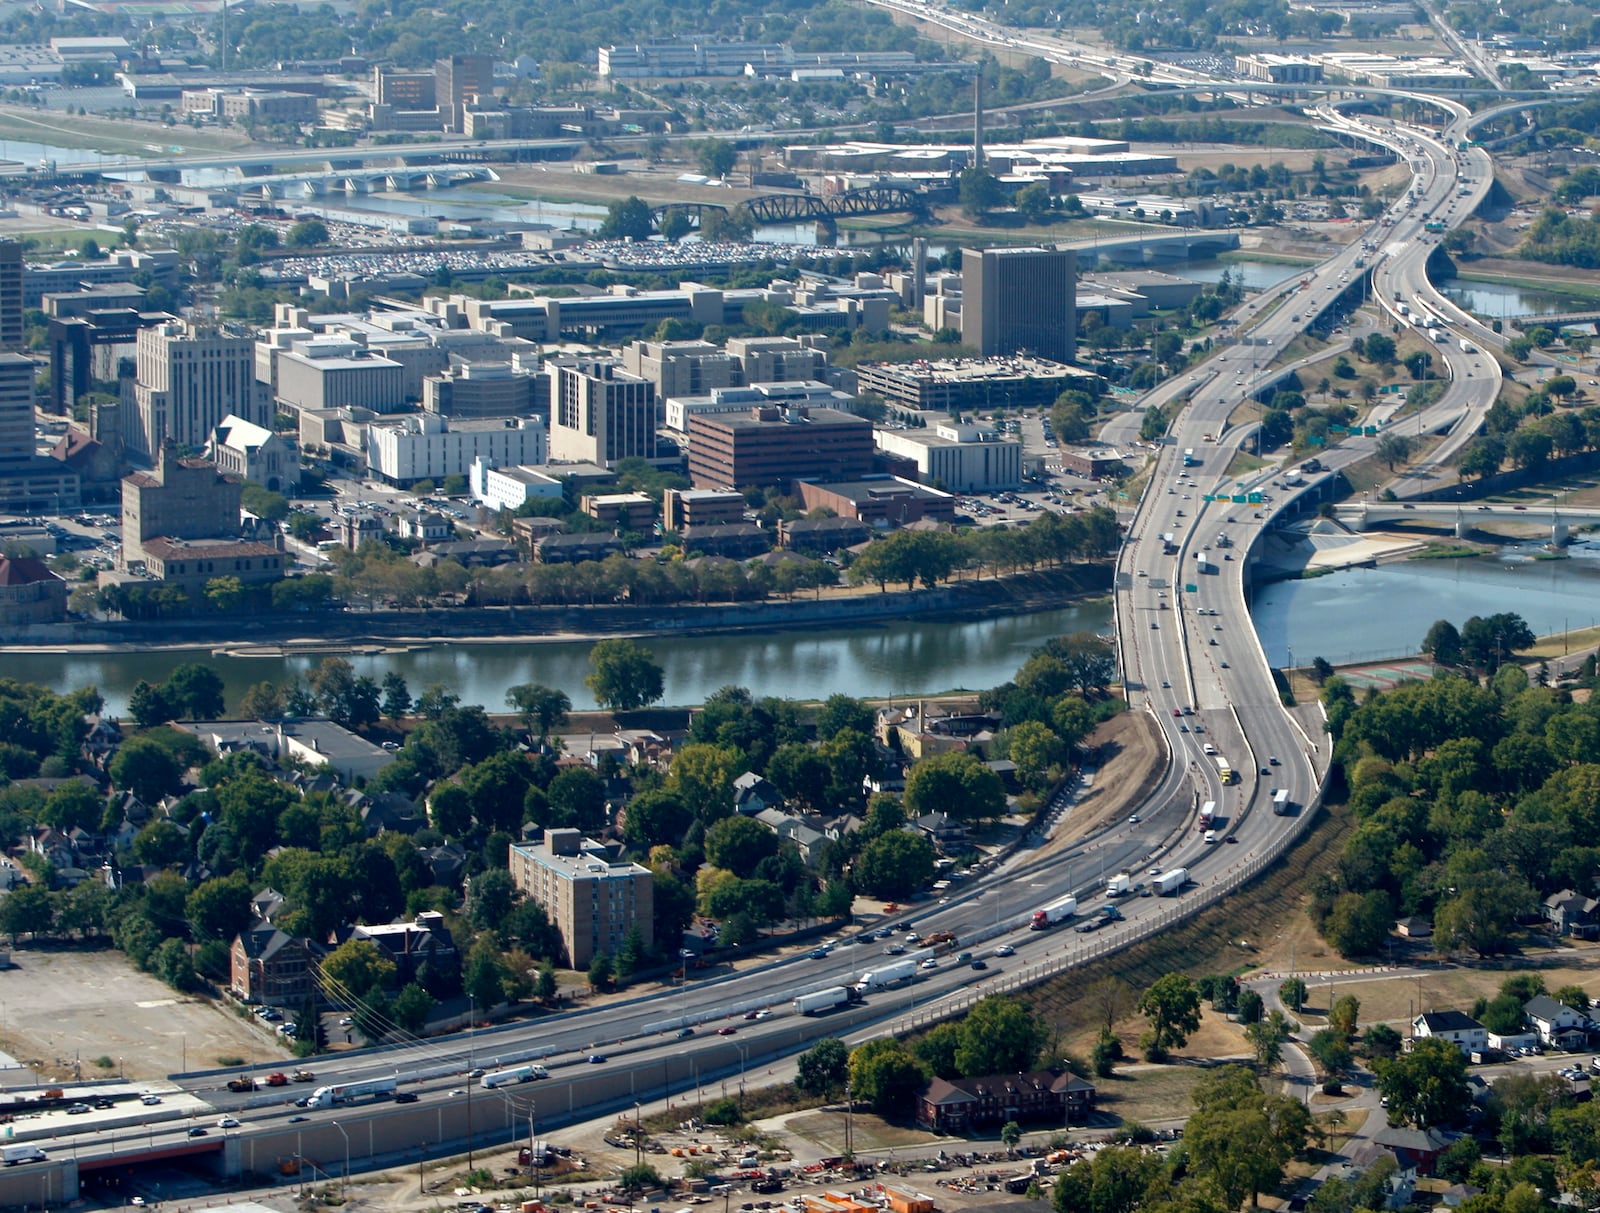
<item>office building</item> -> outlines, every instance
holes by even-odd
[[[742,493],[729,490],[697,489],[681,490],[667,489],[663,497],[663,526],[666,531],[681,531],[688,527],[701,527],[742,523],[748,505]]]
[[[425,411],[459,419],[549,415],[549,379],[535,369],[523,369],[525,361],[537,369],[537,356],[527,360],[518,357],[509,362],[465,362],[422,380],[422,406]]]
[[[136,338],[136,373],[133,396],[134,409],[124,413],[126,447],[131,452],[153,460],[167,441],[200,449],[214,430],[230,413],[261,426],[270,423],[269,403],[257,389],[254,374],[255,345],[251,338],[208,327],[174,322],[138,330]]]
[[[1062,391],[1072,388],[1094,388],[1099,380],[1092,372],[1042,359],[1019,357],[964,359],[898,364],[861,364],[857,369],[857,387],[861,393],[877,393],[893,406],[911,410],[950,414],[958,411],[1049,407]]]
[[[1022,443],[1002,437],[996,429],[970,424],[942,423],[930,429],[875,430],[875,443],[881,452],[908,461],[916,470],[916,479],[926,485],[935,485],[957,494],[1018,489],[1022,481]]]
[[[825,383],[813,381],[790,381],[767,383],[753,383],[745,387],[718,388],[703,396],[669,397],[664,403],[664,428],[685,435],[688,431],[690,417],[698,415],[727,414],[747,414],[751,407],[766,405],[785,407],[793,405],[824,406],[851,412],[857,400],[848,393],[835,390]]]
[[[794,381],[826,381],[829,364],[826,337],[808,336],[800,338],[768,337],[729,338],[726,352],[740,364],[743,384]]]
[[[424,480],[441,481],[450,476],[468,476],[476,460],[482,459],[492,466],[512,466],[543,463],[548,455],[545,423],[538,418],[488,419],[455,422],[432,414],[418,414],[386,422],[371,422],[367,427],[367,453],[370,474],[398,487],[408,487]]]
[[[740,362],[711,342],[696,341],[637,341],[622,349],[623,366],[629,373],[652,382],[659,397],[702,396],[717,388],[735,386],[743,382]]]
[[[80,501],[80,477],[62,461],[37,455],[35,439],[35,367],[31,360],[18,352],[0,353],[0,511],[18,513],[47,512],[57,513],[78,508]]]
[[[43,560],[35,557],[6,557],[0,554],[0,627],[59,622],[65,619],[69,588],[65,580],[52,571]]]
[[[276,352],[276,393],[278,401],[299,410],[353,407],[370,409],[378,413],[394,413],[407,407],[406,371],[400,362],[370,351],[355,342],[339,337],[325,337],[296,343],[293,348]]]
[[[565,944],[570,968],[586,970],[597,954],[618,955],[630,934],[636,931],[646,950],[653,946],[653,877],[650,870],[632,862],[616,862],[603,845],[583,837],[578,829],[546,829],[544,842],[513,844],[509,849],[509,865],[514,884],[527,898],[541,906]]]
[[[1072,250],[1037,248],[963,249],[961,327],[963,342],[986,356],[1026,353],[1060,362],[1071,362],[1075,355],[1075,305],[1076,259]]]
[[[881,528],[898,527],[925,520],[952,523],[955,517],[955,498],[950,494],[892,475],[871,475],[848,481],[801,481],[797,487],[807,512],[825,508],[841,519],[847,519]]]
[[[23,263],[21,242],[6,240],[0,242],[0,351],[19,351],[24,345]]]
[[[436,78],[432,71],[401,71],[380,65],[374,69],[374,83],[373,90],[375,103],[403,111],[432,110],[436,105]]]
[[[155,470],[136,472],[122,479],[122,546],[118,558],[121,571],[141,569],[156,578],[196,590],[214,578],[230,576],[247,585],[280,579],[288,561],[276,543],[241,540],[240,483],[219,473],[214,463],[207,460],[176,457],[171,442],[160,446]]]
[[[467,110],[481,100],[493,97],[494,63],[491,55],[458,54],[436,60],[434,69],[436,102],[446,129],[456,133],[464,133]]]
[[[481,455],[473,461],[469,473],[469,486],[474,499],[491,509],[514,511],[534,499],[557,500],[563,496],[563,483],[558,477],[526,466],[497,467]]]
[[[550,379],[550,457],[557,460],[592,463],[611,468],[624,458],[655,459],[660,409],[652,383],[622,370],[612,362],[601,360],[553,361],[545,367]],[[506,462],[542,462],[530,459]]]
[[[873,459],[872,425],[866,420],[832,408],[756,406],[744,414],[692,415],[689,420],[690,476],[695,488],[734,488],[775,485],[785,489],[799,478],[848,479],[870,472]]]
[[[1235,71],[1241,78],[1279,83],[1320,83],[1323,78],[1323,64],[1298,56],[1287,56],[1268,53],[1235,56]]]

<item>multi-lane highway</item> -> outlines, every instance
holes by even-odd
[[[947,929],[990,967],[979,972],[947,952],[914,983],[869,993],[864,1003],[821,1018],[801,1017],[791,1006],[796,994],[853,981],[888,960],[882,922],[856,925],[836,946],[641,997],[466,1036],[318,1058],[318,1085],[394,1075],[419,1101],[307,1110],[284,1101],[295,1089],[229,1093],[224,1074],[187,1076],[183,1085],[243,1124],[199,1138],[169,1128],[173,1148],[223,1148],[235,1170],[260,1170],[265,1158],[318,1152],[325,1167],[341,1143],[357,1166],[423,1141],[460,1143],[468,1133],[512,1134],[534,1109],[545,1124],[650,1097],[731,1081],[824,1035],[931,1014],[993,988],[1009,988],[1071,958],[1106,953],[1222,891],[1280,849],[1304,818],[1271,812],[1272,791],[1283,788],[1294,806],[1314,805],[1327,758],[1319,736],[1284,708],[1247,614],[1245,592],[1253,545],[1292,492],[1273,488],[1273,466],[1240,478],[1229,466],[1253,431],[1230,418],[1259,384],[1260,367],[1370,274],[1374,295],[1398,320],[1399,301],[1453,316],[1426,280],[1427,222],[1456,223],[1480,202],[1491,181],[1487,155],[1459,147],[1466,111],[1454,106],[1449,128],[1437,133],[1328,109],[1323,119],[1393,148],[1413,166],[1413,189],[1332,259],[1238,309],[1235,342],[1140,404],[1190,399],[1160,451],[1119,562],[1115,612],[1129,702],[1158,721],[1171,757],[1159,786],[1138,813],[1061,852],[1043,852],[1038,838],[949,898],[896,916],[924,934]],[[1417,422],[1422,431],[1447,433],[1429,461],[1440,464],[1468,437],[1499,387],[1495,359],[1463,350],[1454,334],[1434,347],[1448,386]],[[1124,870],[1145,881],[1153,868],[1188,867],[1197,887],[1178,899],[1132,896],[1119,902],[1127,921],[1091,935],[1025,929],[1032,911],[1070,891],[1089,909],[1101,903],[1105,877]],[[476,1089],[471,1070],[541,1058],[553,1078],[507,1091]],[[1369,453],[1375,439],[1353,439],[1324,453],[1323,462],[1335,469]],[[89,1159],[108,1147],[88,1117],[71,1146]],[[1216,801],[1220,821],[1211,843],[1195,827],[1195,809]],[[1431,482],[1426,470],[1399,483],[1402,493]],[[1237,781],[1223,785],[1216,756],[1226,757]],[[1264,494],[1260,506],[1231,500],[1248,491]],[[1003,942],[1015,955],[993,956]]]

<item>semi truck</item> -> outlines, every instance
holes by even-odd
[[[800,995],[794,999],[794,1007],[797,1013],[804,1015],[812,1015],[847,1004],[852,1000],[851,992],[847,987],[839,986]]]
[[[1289,799],[1288,789],[1276,789],[1273,794],[1272,808],[1275,815],[1288,815],[1292,810],[1292,804]]]
[[[44,1149],[33,1144],[4,1145],[3,1152],[3,1161],[5,1166],[11,1166],[34,1161],[46,1161],[48,1157]]]
[[[915,978],[919,961],[912,957],[864,972],[856,983],[855,988],[858,993],[866,993]]]
[[[1030,930],[1045,930],[1073,917],[1077,909],[1077,902],[1075,896],[1067,896],[1057,900],[1034,912],[1030,924]]]
[[[1221,754],[1213,755],[1213,760],[1217,768],[1220,781],[1225,785],[1231,785],[1234,780],[1234,772],[1227,758]]]
[[[1202,805],[1197,824],[1199,829],[1205,830],[1210,829],[1215,818],[1216,808],[1216,802],[1208,800]]]
[[[1211,564],[1208,558],[1208,554],[1204,550],[1195,552],[1196,561],[1195,570],[1197,574],[1204,575],[1215,571],[1215,566]]]
[[[1155,878],[1155,890],[1158,896],[1173,896],[1180,892],[1189,879],[1189,875],[1186,868],[1179,867],[1167,871]]]
[[[1462,351],[1468,353],[1476,353],[1477,349],[1468,339],[1462,338],[1459,343]]]
[[[1126,896],[1131,891],[1132,883],[1131,876],[1127,873],[1119,873],[1114,875],[1108,880],[1105,892],[1105,896],[1109,898],[1115,898]]]
[[[485,1089],[493,1089],[500,1086],[548,1078],[550,1073],[544,1066],[530,1063],[492,1072],[484,1075],[481,1080],[481,1086]]]
[[[307,1108],[327,1107],[369,1099],[377,1099],[394,1096],[399,1081],[392,1077],[319,1087],[307,1100]]]
[[[1399,302],[1396,309],[1400,316],[1404,317],[1409,315],[1409,305],[1403,302]]]

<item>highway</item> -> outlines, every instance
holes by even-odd
[[[1114,607],[1129,705],[1158,721],[1171,757],[1160,785],[1135,817],[1112,824],[1067,850],[1041,854],[1037,838],[939,903],[924,902],[894,917],[921,932],[952,930],[965,950],[990,959],[981,973],[947,955],[910,985],[872,992],[860,1006],[812,1019],[792,1011],[795,995],[851,981],[887,961],[886,921],[855,924],[836,946],[628,1000],[442,1040],[316,1058],[317,1085],[395,1075],[419,1102],[301,1110],[283,1102],[306,1087],[232,1094],[224,1082],[239,1071],[179,1076],[184,1088],[243,1121],[234,1150],[300,1154],[284,1143],[312,1135],[326,1167],[334,1128],[369,1162],[417,1140],[461,1142],[474,1105],[473,1134],[510,1134],[536,1101],[541,1125],[738,1079],[826,1034],[926,1021],[989,990],[1017,988],[1060,966],[1114,951],[1204,903],[1276,855],[1302,824],[1303,814],[1273,815],[1270,793],[1282,787],[1296,806],[1314,806],[1328,758],[1323,740],[1283,707],[1246,609],[1251,547],[1298,490],[1278,493],[1272,464],[1243,479],[1229,473],[1230,462],[1254,430],[1229,418],[1258,385],[1262,365],[1371,273],[1376,297],[1393,312],[1395,297],[1439,306],[1426,277],[1426,221],[1456,222],[1482,200],[1491,179],[1487,153],[1455,149],[1468,116],[1455,105],[1450,127],[1438,135],[1329,109],[1325,120],[1393,147],[1412,164],[1415,190],[1334,257],[1238,309],[1233,344],[1141,402],[1134,414],[1187,393],[1191,399],[1161,447],[1119,561]],[[1450,381],[1417,424],[1447,434],[1431,459],[1440,463],[1468,437],[1499,387],[1494,358],[1462,351],[1455,334],[1436,350]],[[1188,868],[1196,887],[1177,899],[1133,895],[1119,901],[1126,922],[1085,936],[1063,927],[1040,933],[1025,929],[1033,910],[1072,891],[1086,911],[1102,903],[1105,877],[1126,870],[1139,880],[1176,865]],[[469,1073],[531,1058],[541,1058],[553,1077],[508,1091],[474,1092]],[[1332,469],[1369,454],[1375,439],[1352,439],[1322,455]],[[88,1155],[108,1148],[91,1116],[70,1145]],[[1210,844],[1195,827],[1195,809],[1215,800],[1221,820]],[[1224,786],[1209,745],[1230,761],[1238,782]],[[1260,505],[1213,499],[1224,491],[1262,493]],[[1427,468],[1399,482],[1405,492],[1432,482]],[[262,1163],[240,1154],[233,1165],[256,1170]],[[993,957],[1000,943],[1016,948],[1016,956]],[[1459,156],[1469,193],[1455,179]],[[693,1045],[676,1033],[693,1026]]]

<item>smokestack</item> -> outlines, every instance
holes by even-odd
[[[920,316],[924,304],[927,267],[928,242],[926,238],[918,236],[913,239],[912,267],[913,281],[912,293],[913,297],[913,310]]]
[[[981,64],[974,79],[974,148],[973,161],[974,167],[980,170],[984,169],[984,116],[982,98],[982,86],[983,80]]]

